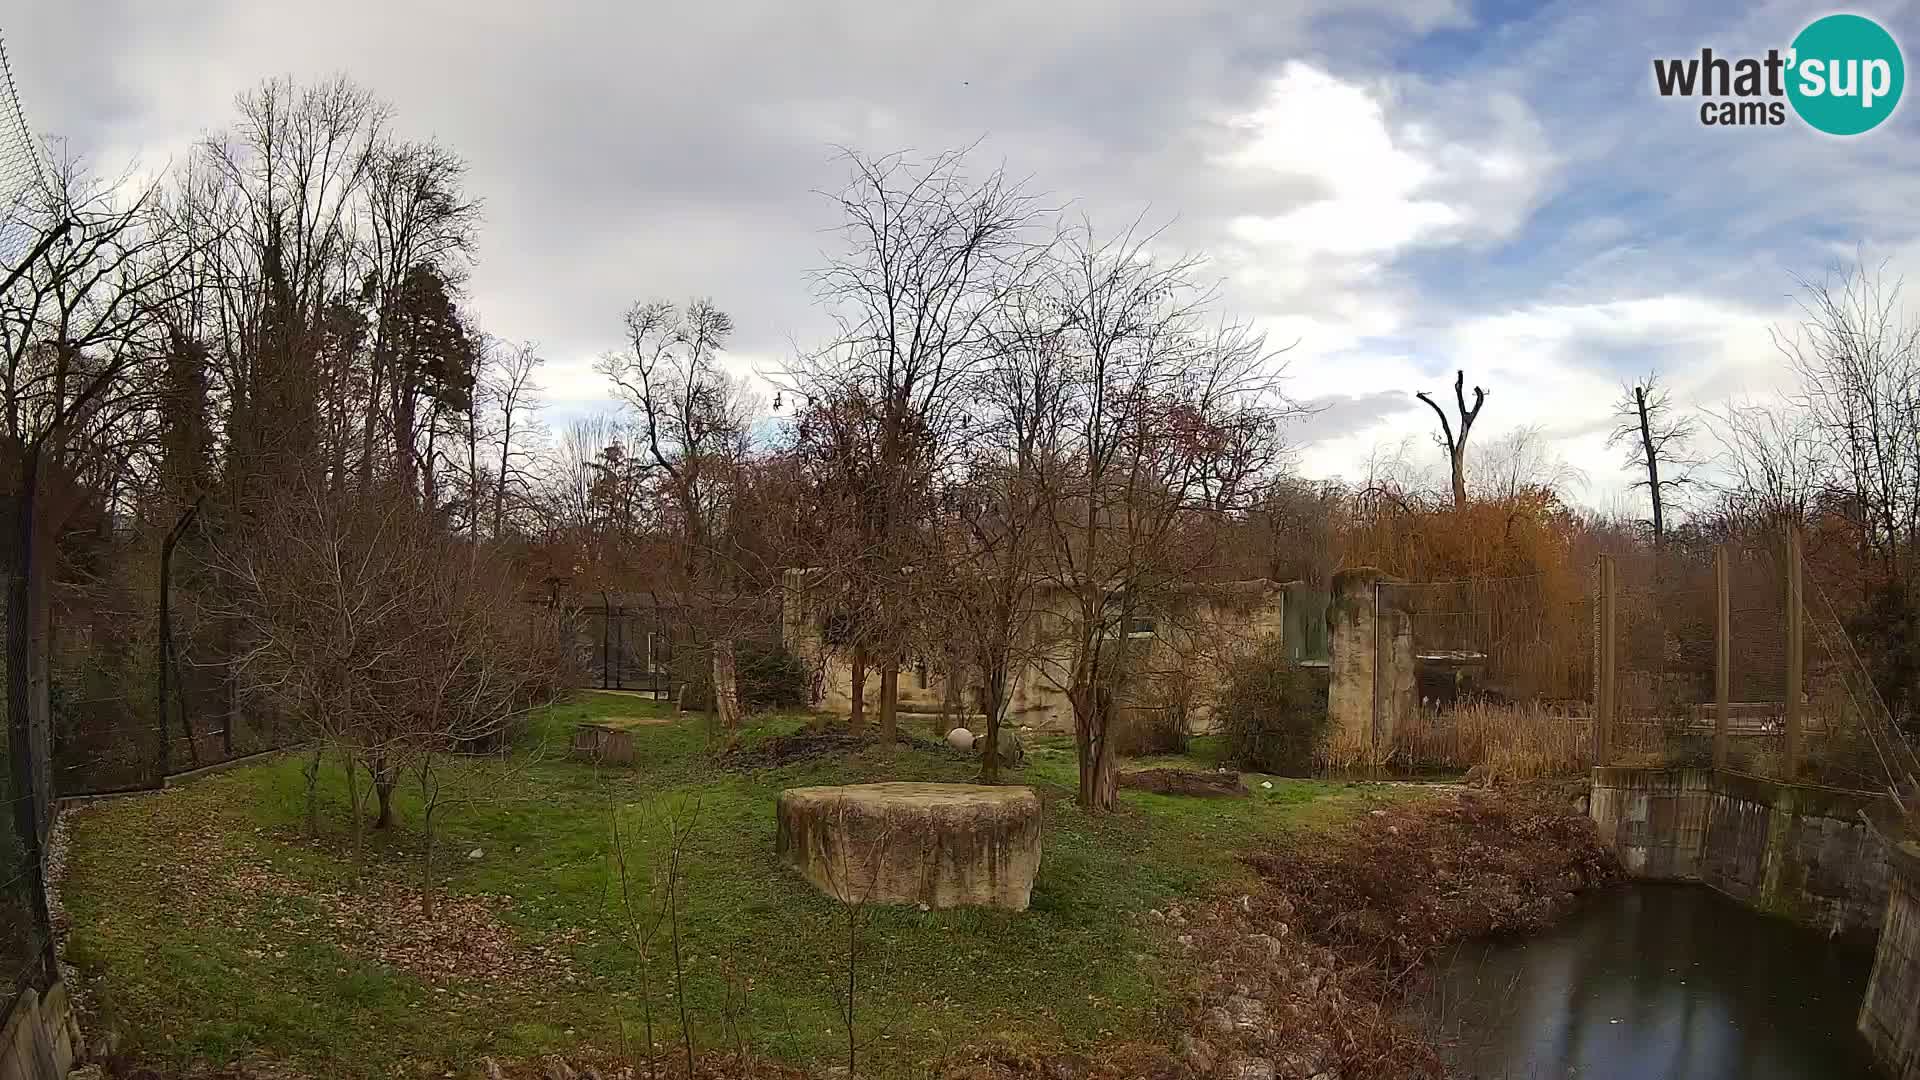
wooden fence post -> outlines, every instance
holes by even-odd
[[[1596,768],[1610,765],[1617,706],[1617,609],[1616,570],[1614,558],[1603,554],[1600,558],[1600,608],[1598,654],[1599,664],[1594,741],[1594,761]]]
[[[1786,532],[1786,607],[1786,662],[1785,687],[1787,780],[1794,783],[1799,779],[1804,751],[1802,705],[1804,661],[1804,613],[1802,541],[1797,525],[1788,524]]]
[[[1730,704],[1730,572],[1727,545],[1719,544],[1715,550],[1716,612],[1715,620],[1716,664],[1715,678],[1716,712],[1713,747],[1713,765],[1716,770],[1727,769],[1729,758]]]

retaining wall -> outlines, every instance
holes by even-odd
[[[79,1034],[65,986],[56,980],[43,996],[30,986],[23,990],[8,1014],[4,1027],[0,1029],[0,1080],[59,1080],[67,1076],[80,1049]]]
[[[1590,816],[1630,876],[1643,880],[1699,881],[1753,906],[1829,932],[1878,931],[1886,915],[1891,876],[1884,846],[1862,818],[1886,813],[1882,796],[1809,785],[1793,785],[1725,771],[1610,767],[1594,769]]]
[[[1889,899],[1870,979],[1856,1026],[1868,1043],[1877,1062],[1894,1080],[1920,1080],[1920,849],[1910,842],[1887,847],[1891,873]]]

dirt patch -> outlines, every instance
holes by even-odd
[[[1145,791],[1150,793],[1204,797],[1246,797],[1249,793],[1242,784],[1239,773],[1228,771],[1201,771],[1166,768],[1154,768],[1120,773],[1117,784],[1122,788]]]
[[[878,744],[878,736],[857,736],[840,729],[810,729],[787,735],[770,737],[748,746],[735,747],[722,752],[716,760],[720,767],[731,771],[750,772],[776,768],[827,757],[848,756]],[[926,750],[951,749],[944,744],[917,738],[904,732],[896,734],[896,743],[900,746]]]
[[[1444,945],[1489,934],[1538,930],[1571,907],[1578,891],[1618,881],[1619,870],[1584,814],[1550,790],[1510,790],[1497,793],[1458,792],[1372,810],[1335,834],[1304,838],[1245,858],[1264,884],[1250,895],[1149,914],[1173,935],[1176,949],[1196,964],[1179,1045],[1183,1063],[1197,1075],[1370,1078],[1443,1076],[1436,1048],[1398,1017],[1420,967]]]

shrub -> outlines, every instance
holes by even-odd
[[[1164,754],[1184,754],[1187,750],[1193,701],[1192,683],[1183,673],[1156,681],[1140,704],[1122,711],[1116,738],[1117,754],[1130,757]]]
[[[736,646],[736,672],[742,705],[749,712],[800,708],[806,700],[808,674],[804,664],[782,644],[743,640]]]
[[[1287,775],[1311,774],[1323,749],[1329,728],[1327,705],[1327,674],[1322,670],[1303,667],[1287,658],[1278,648],[1270,648],[1237,660],[1228,671],[1228,684],[1216,708],[1216,720],[1226,740],[1232,760],[1250,770]]]

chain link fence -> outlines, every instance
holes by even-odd
[[[1608,559],[1596,588],[1596,699],[1605,723],[1604,764],[1670,768],[1719,767],[1776,780],[1819,784],[1878,792],[1911,774],[1912,751],[1897,729],[1832,606],[1804,577],[1797,537],[1773,533],[1711,545],[1674,546]]]
[[[1544,574],[1444,582],[1378,584],[1379,610],[1399,613],[1410,636],[1415,706],[1395,726],[1390,761],[1397,769],[1418,773],[1478,772],[1512,778],[1573,774],[1589,767],[1592,749],[1592,607],[1583,581]]]

